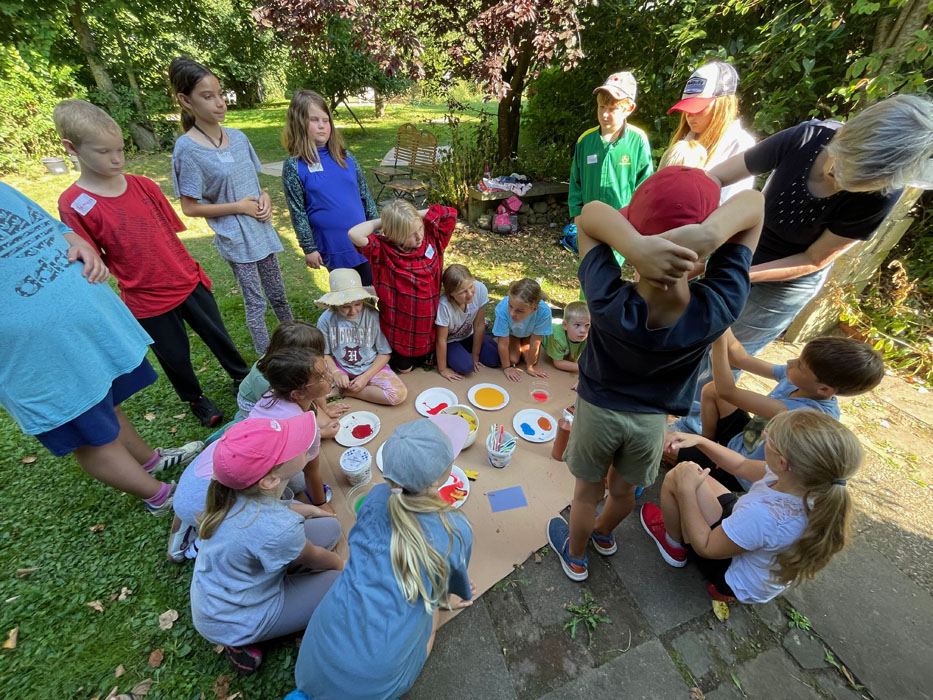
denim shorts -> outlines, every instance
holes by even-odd
[[[37,439],[53,454],[58,457],[69,454],[78,448],[86,446],[95,447],[106,445],[117,439],[120,429],[114,408],[134,394],[155,382],[158,376],[146,358],[133,370],[114,379],[109,391],[102,401],[75,418],[49,431],[35,435]]]

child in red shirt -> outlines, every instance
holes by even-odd
[[[191,363],[186,323],[199,335],[237,385],[250,371],[226,330],[210,290],[211,282],[176,234],[186,229],[156,183],[144,177],[124,174],[123,136],[120,127],[105,111],[83,100],[70,99],[57,104],[53,117],[65,148],[81,162],[81,176],[58,198],[60,220],[95,247],[117,279],[123,301],[154,341],[151,347],[178,396],[189,405],[195,416],[206,426],[219,425],[224,415],[212,400],[204,395]]]
[[[348,231],[350,240],[370,262],[373,272],[373,283],[379,299],[380,326],[392,349],[390,367],[398,373],[407,373],[417,366],[424,366],[430,358],[435,344],[435,321],[440,295],[440,281],[443,268],[443,254],[449,243],[456,221],[456,209],[438,205],[419,211],[407,200],[396,199],[381,209],[380,218],[357,224]]]

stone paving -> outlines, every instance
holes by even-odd
[[[699,573],[691,566],[677,570],[664,563],[633,513],[615,532],[620,551],[605,559],[590,550],[590,577],[581,585],[566,579],[553,552],[534,556],[439,631],[435,648],[414,688],[406,697],[412,700],[482,698],[533,700],[616,698],[738,700],[748,698],[768,700],[870,699],[883,700],[919,700],[933,698],[933,598],[860,537],[813,581],[764,606],[729,605],[730,617],[722,622],[715,617]],[[564,605],[581,603],[587,590],[612,622],[598,625],[590,644],[582,627],[573,641],[564,625],[571,617]],[[658,500],[659,487],[657,483],[639,501]],[[802,626],[789,626],[794,612]]]

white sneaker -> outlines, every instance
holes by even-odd
[[[149,472],[149,474],[156,474],[170,467],[187,464],[205,448],[205,443],[201,441],[194,441],[177,448],[157,448],[160,458],[156,464]]]
[[[167,555],[170,560],[176,563],[182,563],[188,558],[186,555],[187,551],[194,541],[196,532],[194,526],[186,526],[183,522],[179,521],[178,529],[171,532],[168,543]]]

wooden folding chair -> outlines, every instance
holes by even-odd
[[[411,162],[411,170],[409,175],[404,175],[387,182],[385,186],[391,189],[396,197],[406,197],[414,200],[416,194],[426,189],[432,178],[436,174],[438,145],[436,136],[428,130],[419,130],[414,155]]]
[[[411,178],[413,173],[413,164],[415,160],[420,134],[419,129],[413,124],[407,123],[398,128],[394,150],[394,161],[392,165],[382,165],[369,169],[381,187],[375,200],[379,201],[388,183],[397,178]]]

